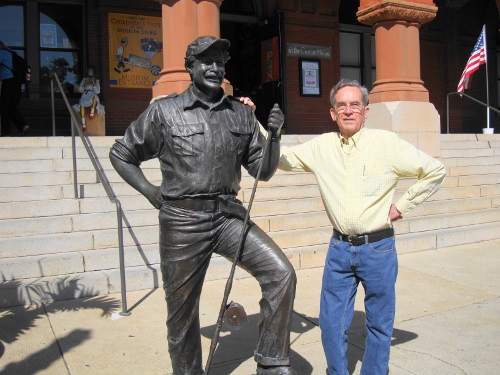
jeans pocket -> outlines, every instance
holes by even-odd
[[[340,242],[342,241],[333,236],[332,235],[330,240],[329,247],[331,248],[333,247]]]
[[[376,242],[370,243],[368,244],[371,250],[376,253],[383,253],[394,252],[396,251],[395,240],[395,236],[391,236],[391,237],[386,238]]]

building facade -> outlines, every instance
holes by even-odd
[[[289,134],[317,134],[337,129],[329,114],[329,91],[340,77],[355,78],[371,90],[371,102],[430,102],[438,115],[438,131],[455,133],[480,133],[487,120],[486,108],[467,98],[454,94],[460,77],[484,24],[486,25],[488,63],[475,72],[472,87],[465,94],[499,109],[500,77],[499,4],[494,0],[417,0],[395,1],[367,0],[213,0],[209,1],[129,0],[7,0],[0,3],[0,40],[26,58],[32,69],[32,82],[25,88],[20,107],[32,130],[31,136],[53,135],[51,74],[57,74],[70,103],[76,104],[80,96],[77,87],[90,65],[96,66],[101,85],[100,99],[105,108],[105,134],[119,136],[146,107],[154,95],[167,93],[172,85],[160,86],[166,79],[174,82],[186,81],[178,54],[185,50],[187,38],[209,32],[231,41],[231,58],[227,65],[226,90],[237,96],[249,96],[257,103],[257,117],[263,122],[273,103],[279,103],[287,118],[285,132]],[[70,115],[56,86],[54,109],[56,135],[69,135]],[[490,111],[490,126],[500,128],[497,112]],[[199,15],[198,22],[194,21],[193,14]],[[120,62],[120,46],[124,52]]]

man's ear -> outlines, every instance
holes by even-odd
[[[335,109],[333,108],[330,109],[330,114],[333,121],[336,122],[337,118],[337,114],[335,113]]]
[[[369,116],[369,108],[368,106],[366,107],[365,108],[364,118],[367,119]]]

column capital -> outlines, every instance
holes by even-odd
[[[380,22],[389,21],[405,21],[421,25],[429,22],[435,18],[438,8],[434,5],[432,1],[424,1],[431,4],[422,4],[423,1],[418,2],[391,0],[383,0],[374,4],[368,5],[362,9],[364,3],[368,3],[362,1],[358,13],[357,11],[358,22],[372,26],[373,26]]]

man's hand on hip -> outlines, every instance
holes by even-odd
[[[394,204],[391,204],[388,216],[392,223],[403,218],[401,214]]]

